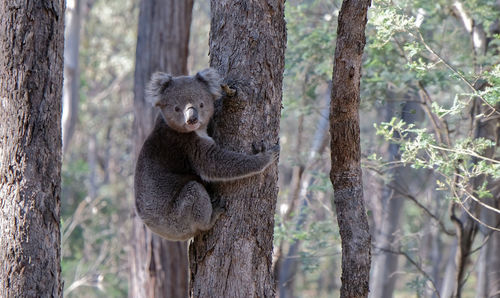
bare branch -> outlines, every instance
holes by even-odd
[[[373,247],[381,251],[383,251],[389,253],[401,255],[405,257],[408,261],[409,262],[431,283],[431,287],[437,296],[439,298],[441,297],[436,285],[434,281],[422,268],[418,263],[409,256],[406,252],[399,250],[400,251],[395,251],[393,250],[380,247],[374,247],[376,246]]]

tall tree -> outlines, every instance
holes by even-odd
[[[135,156],[137,156],[142,145],[152,128],[154,120],[154,111],[151,105],[145,101],[144,94],[145,86],[154,71],[162,71],[177,75],[187,74],[188,45],[193,1],[177,0],[162,1],[158,0],[143,0],[140,5],[138,37],[136,53],[136,67],[134,77],[134,110],[135,114],[134,127]],[[129,297],[186,297],[188,288],[188,279],[187,246],[185,242],[170,242],[165,240],[149,231],[134,213],[131,252],[131,269]]]
[[[58,297],[62,296],[60,257],[60,222],[61,144],[61,101],[63,69],[64,25],[64,0],[36,2],[1,1],[0,6],[0,76],[0,173],[0,292],[0,297]]]
[[[283,0],[255,1],[234,0],[230,1],[216,1],[211,1],[210,64],[224,76],[228,84],[237,90],[235,97],[225,97],[218,104],[214,118],[214,127],[213,138],[219,144],[231,150],[249,153],[252,151],[252,143],[262,141],[269,145],[275,144],[278,140],[286,37]],[[262,174],[233,182],[216,183],[212,185],[212,196],[227,201],[227,211],[219,219],[213,229],[196,237],[190,247],[190,261],[191,277],[190,292],[193,297],[274,297],[273,281],[271,263],[274,217],[277,195],[277,166],[272,166]]]
[[[342,276],[341,297],[367,297],[369,289],[369,277],[371,257],[371,241],[363,198],[362,175],[360,160],[360,138],[359,115],[361,66],[363,50],[366,42],[365,35],[365,28],[367,20],[367,12],[371,0],[344,0],[338,17],[337,42],[335,51],[330,115],[331,157],[332,166],[330,176],[334,190],[334,199],[342,244]]]

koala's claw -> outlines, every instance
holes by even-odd
[[[213,212],[220,213],[224,213],[227,209],[227,203],[225,199],[219,198],[221,199],[215,200],[217,201],[212,202]]]
[[[272,159],[273,161],[278,159],[279,158],[280,148],[280,147],[279,143],[277,144],[272,147],[271,147],[269,151],[273,152],[272,153]]]
[[[277,144],[276,144],[270,148],[270,151],[277,152],[279,153],[280,149],[280,147],[279,143]]]
[[[232,97],[236,95],[237,90],[230,87],[226,84],[221,84],[221,87],[224,92],[228,97]]]

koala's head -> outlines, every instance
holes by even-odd
[[[194,131],[207,126],[214,112],[214,101],[221,96],[221,79],[218,73],[212,67],[199,72],[193,76],[184,76],[174,77],[168,74],[159,72],[153,74],[151,80],[146,89],[146,99],[155,106],[159,107],[164,118],[168,125],[173,129],[179,132],[185,133]]]

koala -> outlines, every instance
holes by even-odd
[[[174,241],[183,241],[195,236],[200,232],[211,229],[217,219],[225,210],[225,202],[212,200],[206,188],[210,182],[230,181],[247,177],[261,173],[278,158],[279,144],[267,150],[262,146],[254,150],[254,154],[245,154],[226,150],[215,143],[207,133],[207,126],[214,113],[214,102],[222,95],[221,79],[216,71],[210,68],[202,71],[193,76],[184,76],[174,77],[165,73],[154,73],[146,89],[146,99],[160,110],[153,129],[143,145],[137,160],[134,179],[136,213],[150,230],[166,239]]]

